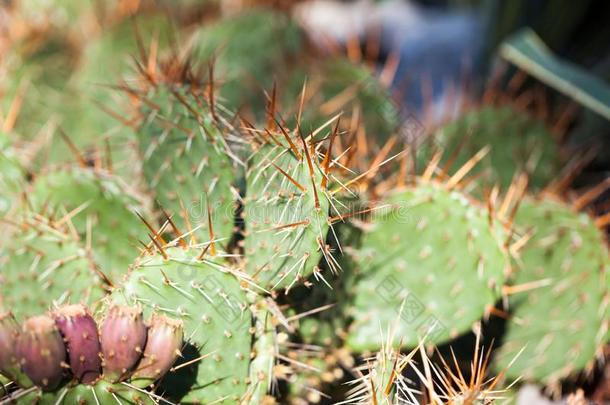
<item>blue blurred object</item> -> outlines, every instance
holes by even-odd
[[[404,101],[408,107],[420,112],[425,102],[439,103],[449,91],[455,91],[455,97],[460,97],[460,90],[465,81],[469,80],[484,68],[483,62],[486,46],[486,23],[482,11],[427,8],[400,1],[391,1],[380,4],[380,24],[383,28],[382,33],[382,51],[387,55],[399,50],[400,62],[393,85],[396,90],[404,93]],[[447,113],[446,108],[439,106],[441,110],[439,114]],[[427,91],[431,99],[427,99]]]

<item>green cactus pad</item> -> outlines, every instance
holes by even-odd
[[[525,112],[520,112],[509,105],[501,107],[485,107],[467,113],[455,121],[438,130],[434,137],[434,142],[449,153],[455,150],[464,142],[452,166],[456,169],[460,167],[481,149],[488,145],[492,147],[488,155],[473,169],[472,174],[483,173],[479,187],[489,187],[498,184],[505,191],[510,185],[515,173],[522,171],[528,174],[530,180],[529,185],[531,190],[538,190],[546,186],[556,177],[561,165],[559,150],[554,137],[543,121],[533,117]],[[429,156],[422,152],[422,158]]]
[[[227,266],[227,262],[220,256],[213,257],[208,254],[202,261],[197,258],[201,250],[184,250],[180,248],[166,248],[167,260],[160,255],[144,256],[136,264],[121,288],[112,293],[111,299],[119,304],[140,305],[144,310],[145,318],[149,318],[154,311],[182,320],[184,324],[184,336],[187,343],[182,351],[183,356],[176,366],[178,370],[167,374],[160,389],[168,399],[182,403],[235,403],[247,394],[249,387],[249,371],[253,336],[251,332],[253,318],[245,292],[241,287],[242,280]]]
[[[499,298],[506,271],[511,267],[503,245],[508,237],[496,221],[491,228],[489,223],[491,214],[459,192],[447,190],[445,185],[434,183],[420,183],[414,188],[393,192],[384,199],[390,208],[375,212],[370,228],[363,233],[361,249],[354,253],[355,273],[349,277],[360,277],[354,285],[354,304],[347,312],[355,319],[348,332],[347,345],[357,352],[378,349],[384,343],[380,331],[390,328],[395,329],[393,345],[415,346],[426,334],[428,343],[442,343],[468,330]]]
[[[93,385],[79,385],[61,388],[54,392],[44,393],[46,392],[37,391],[16,399],[14,403],[26,405],[32,404],[47,405],[74,405],[72,404],[87,405],[116,404],[135,405],[151,405],[160,403],[157,396],[121,383],[113,384],[101,380]]]
[[[508,376],[514,378],[520,377],[549,384],[554,383],[593,364],[597,349],[607,340],[608,316],[608,289],[610,285],[610,259],[605,236],[588,214],[577,212],[571,206],[551,198],[536,200],[528,198],[522,201],[515,218],[515,223],[526,231],[534,231],[533,235],[520,253],[513,282],[516,286],[540,282],[541,287],[509,296],[509,306],[512,316],[497,357],[496,369],[503,369],[524,349],[507,372]]]
[[[50,212],[55,212],[58,219],[68,213],[78,211],[71,217],[71,221],[84,243],[90,237],[93,257],[103,273],[113,282],[118,282],[138,254],[138,241],[148,241],[146,228],[135,213],[140,211],[146,218],[146,208],[141,200],[119,179],[105,172],[86,168],[73,167],[62,170],[53,170],[35,179],[32,190],[28,195],[28,201],[35,211],[45,208]]]
[[[14,152],[9,145],[9,141],[7,136],[0,132],[0,190],[3,190],[0,194],[0,217],[2,217],[14,206],[16,198],[19,192],[23,190],[23,184],[25,180],[25,171],[17,161],[14,155]]]
[[[290,149],[267,145],[260,148],[250,160],[246,181],[247,194],[244,217],[246,225],[245,242],[246,271],[260,287],[267,289],[277,289],[290,287],[310,276],[322,257],[321,247],[325,246],[326,236],[329,229],[328,215],[330,207],[329,199],[330,194],[320,186],[322,175],[319,167],[312,162],[313,179],[303,149],[299,160]]]
[[[354,63],[345,58],[335,57],[317,63],[313,62],[307,70],[301,69],[294,72],[291,77],[286,93],[291,99],[286,103],[295,102],[307,77],[307,87],[316,89],[316,93],[308,103],[311,106],[318,106],[321,108],[306,108],[302,125],[304,131],[312,131],[325,123],[329,117],[340,112],[351,114],[356,106],[360,111],[360,121],[368,136],[382,143],[392,135],[399,131],[404,118],[396,103],[392,100],[390,91],[382,86],[377,77],[365,66]],[[333,109],[327,102],[334,102],[340,99],[344,101],[337,103],[338,109]]]
[[[86,252],[67,226],[60,227],[37,216],[27,217],[21,224],[19,232],[14,235],[8,247],[0,255],[0,305],[12,311],[18,320],[48,311],[54,304],[77,303],[91,304],[102,297],[105,291],[105,282],[96,269],[94,264]]]
[[[213,233],[216,239],[223,239],[222,243],[226,243],[233,233],[235,214],[235,204],[232,186],[235,179],[235,170],[231,156],[222,131],[212,117],[209,111],[203,111],[187,89],[175,89],[182,96],[175,96],[166,85],[160,85],[150,90],[149,99],[160,107],[159,111],[145,107],[143,111],[145,118],[137,133],[139,149],[143,159],[143,169],[146,180],[156,199],[165,210],[173,215],[173,220],[184,234],[188,231],[189,223],[198,240],[209,240],[211,232],[207,223],[211,222]],[[189,108],[200,110],[197,117]],[[188,107],[181,103],[178,97],[189,103]]]
[[[215,60],[215,74],[220,84],[220,93],[223,99],[223,103],[235,111],[241,107],[254,109],[254,114],[264,112],[265,100],[263,90],[271,89],[275,81],[285,75],[290,58],[294,58],[302,45],[302,35],[297,25],[285,15],[274,11],[260,8],[247,10],[211,25],[204,27],[196,33],[193,39],[194,55],[199,60]]]

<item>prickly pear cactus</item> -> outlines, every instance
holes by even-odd
[[[176,248],[164,248],[162,253],[143,256],[134,267],[121,288],[112,293],[111,300],[118,303],[142,306],[145,314],[164,314],[183,322],[186,343],[182,350],[182,356],[162,382],[161,389],[169,400],[185,403],[236,403],[246,401],[260,382],[250,380],[250,369],[253,338],[253,315],[245,288],[249,288],[250,281],[231,267],[224,255],[219,252],[213,255],[208,249],[204,256],[201,249]]]
[[[404,118],[397,104],[392,99],[389,89],[383,87],[379,80],[367,67],[352,62],[346,58],[336,57],[313,61],[307,69],[299,69],[292,73],[285,95],[293,100],[286,100],[286,104],[290,105],[295,103],[305,80],[312,94],[308,104],[315,107],[306,108],[302,125],[304,130],[308,131],[316,129],[332,116],[338,113],[344,113],[348,117],[356,115],[361,122],[359,130],[363,130],[370,138],[381,144],[400,130]],[[349,122],[348,118],[343,122]]]
[[[298,26],[285,15],[269,9],[260,8],[245,11],[200,29],[193,38],[194,57],[200,60],[214,62],[214,74],[222,85],[220,91],[223,103],[233,110],[244,109],[253,109],[255,114],[264,113],[264,96],[261,89],[271,89],[276,81],[286,76],[290,60],[295,58],[302,47],[302,34]]]
[[[49,212],[55,212],[58,221],[71,223],[83,242],[83,247],[87,242],[93,254],[95,262],[110,281],[118,282],[137,255],[138,241],[147,241],[146,228],[138,217],[137,213],[147,217],[147,207],[142,198],[123,181],[109,173],[91,168],[71,167],[60,170],[52,170],[37,177],[34,182],[31,190],[26,197],[29,205],[36,211],[45,209]]]
[[[505,191],[510,185],[516,172],[526,172],[530,178],[529,185],[532,190],[538,190],[550,183],[556,177],[561,165],[561,156],[554,136],[544,122],[524,112],[520,112],[510,105],[504,106],[489,106],[471,111],[438,130],[434,135],[434,142],[450,155],[453,151],[459,150],[452,167],[460,167],[486,145],[491,145],[490,153],[477,164],[472,173],[483,173],[477,186],[490,188],[497,183]],[[421,158],[430,156],[423,153]]]
[[[23,185],[25,178],[25,171],[18,162],[10,145],[10,141],[7,135],[0,131],[0,189],[3,191],[0,194],[0,217],[3,217],[7,212],[13,208],[19,192],[23,191]]]
[[[233,233],[235,214],[235,192],[233,186],[236,176],[237,159],[227,144],[223,127],[224,123],[213,105],[207,106],[205,111],[200,105],[203,97],[200,86],[160,84],[149,90],[147,96],[153,104],[142,103],[143,119],[137,133],[138,144],[145,178],[157,202],[167,211],[174,214],[173,220],[183,232],[192,232],[192,236],[199,240],[219,239],[225,244]]]
[[[129,405],[152,405],[157,403],[161,399],[156,395],[130,386],[130,384],[124,383],[112,384],[104,380],[100,380],[93,385],[86,385],[82,384],[60,388],[57,392],[50,392],[46,393],[39,390],[34,392],[14,393],[12,395],[16,404],[23,404],[58,405],[81,404],[104,404],[119,403]]]
[[[308,144],[301,148],[292,143],[293,147],[265,145],[258,150],[250,160],[246,181],[247,196],[243,218],[246,224],[245,238],[246,272],[264,289],[276,289],[290,287],[311,275],[321,258],[325,256],[327,261],[332,261],[325,245],[326,237],[329,227],[329,215],[331,194],[321,186],[323,175],[316,158],[312,153]]]
[[[353,277],[359,277],[354,284],[354,303],[348,311],[355,319],[348,332],[347,345],[356,351],[375,350],[381,346],[379,328],[396,328],[394,345],[416,346],[425,335],[427,342],[440,343],[469,330],[500,297],[501,288],[510,265],[507,254],[503,246],[508,237],[497,222],[490,226],[490,219],[494,215],[459,192],[448,188],[445,184],[433,182],[420,182],[417,186],[392,192],[383,199],[389,208],[375,212],[371,224],[365,227],[361,242],[362,248],[352,253],[356,268]]]
[[[19,231],[14,236],[9,245],[0,255],[0,305],[14,313],[17,319],[22,319],[27,316],[43,313],[56,304],[73,303],[93,303],[103,296],[108,285],[108,281],[97,269],[92,259],[67,224],[58,224],[39,216],[32,215],[25,218],[19,225]]]
[[[605,236],[588,214],[579,212],[560,200],[548,196],[539,199],[527,198],[522,201],[514,221],[525,232],[533,232],[530,239],[520,253],[512,282],[516,286],[530,287],[509,297],[509,305],[512,315],[503,343],[497,356],[496,368],[503,369],[516,357],[513,365],[506,371],[510,378],[521,378],[551,384],[593,365],[597,349],[607,340],[608,320],[608,290],[610,286],[610,261]]]

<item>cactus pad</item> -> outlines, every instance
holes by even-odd
[[[146,228],[138,218],[135,212],[145,210],[143,204],[126,185],[108,173],[82,168],[71,168],[67,170],[52,171],[37,178],[34,184],[32,192],[28,194],[28,200],[35,210],[46,209],[57,212],[58,217],[71,213],[71,221],[83,241],[90,239],[94,259],[104,274],[113,282],[118,282],[138,253],[136,247],[139,240],[146,240]]]
[[[566,204],[548,197],[540,200],[524,199],[515,217],[516,224],[533,233],[531,238],[520,253],[513,282],[517,285],[542,282],[540,287],[511,295],[509,305],[512,315],[505,338],[497,356],[497,369],[503,368],[524,349],[507,372],[508,377],[520,377],[550,384],[582,370],[594,362],[596,351],[605,341],[608,327],[608,289],[610,285],[610,260],[605,237],[588,214],[578,212]]]
[[[17,404],[29,405],[35,403],[41,405],[67,405],[78,404],[87,405],[110,404],[139,405],[151,405],[159,403],[159,397],[155,395],[121,383],[113,384],[101,380],[92,385],[86,385],[82,384],[61,388],[57,392],[49,393],[45,393],[38,391],[19,398],[14,402]]]
[[[460,167],[481,149],[487,145],[493,146],[489,154],[474,168],[473,173],[483,173],[481,186],[492,186],[498,183],[505,191],[510,185],[514,175],[519,171],[525,171],[530,179],[530,189],[538,190],[550,183],[556,176],[561,165],[559,151],[553,135],[543,122],[525,112],[520,112],[510,105],[501,107],[485,107],[468,113],[440,129],[435,135],[435,140],[443,150],[453,151],[460,148],[453,167]],[[458,146],[463,142],[463,146]]]
[[[173,94],[169,86],[159,85],[151,90],[150,98],[152,102],[160,106],[160,110],[143,106],[143,113],[145,118],[137,132],[138,144],[143,160],[143,171],[148,184],[161,206],[174,215],[173,219],[183,232],[193,229],[193,235],[200,240],[207,240],[213,235],[217,238],[230,239],[234,225],[234,195],[232,190],[235,174],[231,154],[225,141],[224,135],[210,112],[201,110],[198,104],[200,101],[186,89],[175,89]]]
[[[160,254],[145,256],[140,259],[121,288],[111,294],[112,300],[122,304],[141,305],[147,318],[153,313],[157,312],[182,321],[184,325],[184,336],[186,344],[182,351],[183,356],[175,367],[176,371],[171,371],[165,376],[161,389],[166,390],[166,396],[170,399],[186,403],[235,403],[247,393],[253,335],[249,332],[254,322],[241,280],[221,256],[207,256],[202,260],[197,259],[201,251],[178,248],[165,248],[166,259]]]
[[[310,167],[303,148],[298,158],[292,150],[281,147],[266,145],[259,149],[250,161],[246,181],[247,195],[244,218],[246,223],[245,252],[246,258],[246,271],[260,287],[273,289],[291,287],[296,281],[301,281],[309,276],[322,257],[329,225],[328,216],[330,206],[328,193],[320,187],[322,173],[319,167],[312,162]]]
[[[440,343],[467,331],[500,296],[505,271],[510,267],[503,245],[507,237],[499,225],[490,227],[490,213],[457,191],[447,190],[444,185],[435,183],[422,183],[413,188],[391,193],[385,200],[392,208],[375,214],[370,228],[365,231],[362,238],[362,249],[353,255],[359,279],[355,286],[354,306],[349,311],[356,319],[350,327],[347,340],[348,346],[357,351],[374,350],[382,345],[380,331],[390,327],[396,330],[394,345],[414,346],[427,334],[427,342]]]
[[[14,152],[10,146],[8,138],[6,135],[0,132],[0,189],[3,191],[0,194],[0,217],[6,214],[13,206],[17,195],[22,189],[23,183],[25,176],[25,171],[17,161],[14,156]]]
[[[0,305],[11,310],[19,321],[25,317],[46,312],[54,304],[77,303],[92,303],[103,296],[107,284],[88,255],[66,225],[60,227],[41,218],[32,216],[22,221],[20,232],[16,234],[10,244],[0,255]]]

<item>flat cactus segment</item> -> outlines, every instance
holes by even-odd
[[[503,245],[508,237],[497,222],[490,226],[490,215],[487,210],[474,203],[459,192],[447,189],[443,184],[422,183],[412,188],[393,192],[384,199],[392,208],[375,214],[370,228],[363,233],[361,249],[354,253],[355,271],[351,277],[360,277],[354,285],[354,302],[348,313],[356,318],[348,333],[347,344],[355,351],[377,350],[383,343],[379,327],[395,329],[393,344],[413,347],[426,335],[429,343],[442,343],[470,329],[499,298],[506,270],[511,266]]]
[[[502,369],[523,349],[507,372],[508,377],[521,378],[552,384],[593,364],[597,349],[605,342],[608,325],[608,289],[610,285],[610,259],[604,234],[595,226],[594,221],[588,214],[577,212],[567,204],[548,198],[537,200],[527,198],[522,201],[514,221],[525,230],[533,231],[531,238],[522,250],[515,271],[514,285],[538,285],[538,287],[509,296],[509,307],[512,313],[507,332],[497,357],[496,369]]]
[[[245,245],[246,271],[261,287],[268,289],[276,289],[289,287],[310,276],[322,257],[329,225],[330,194],[320,187],[322,176],[320,168],[313,164],[309,167],[305,153],[298,158],[288,149],[267,145],[259,149],[250,161],[246,181],[247,194],[244,217],[246,225]]]
[[[0,255],[0,305],[11,310],[18,320],[46,312],[54,305],[74,303],[92,304],[103,296],[107,287],[104,278],[97,270],[93,262],[81,244],[66,227],[61,228],[33,216],[23,221],[21,231],[14,236],[9,246]]]
[[[492,146],[489,154],[474,168],[472,173],[483,173],[480,184],[484,186],[492,186],[498,183],[505,191],[510,185],[515,173],[522,171],[528,174],[530,180],[529,185],[532,190],[538,190],[549,184],[556,176],[561,166],[560,154],[553,135],[543,122],[525,112],[520,112],[510,105],[501,107],[485,107],[469,112],[437,131],[434,138],[437,144],[450,153],[460,147],[459,152],[452,167],[459,168],[481,149],[488,145]]]
[[[23,190],[23,185],[25,181],[25,171],[15,158],[14,153],[11,148],[8,140],[3,133],[0,132],[0,190],[3,190],[0,194],[0,217],[2,217],[14,207],[16,198],[18,193]]]
[[[295,57],[302,46],[303,36],[298,26],[285,15],[273,10],[260,8],[247,10],[211,25],[205,26],[194,35],[193,42],[193,53],[196,59],[214,61],[215,75],[221,83],[220,93],[224,104],[235,110],[243,106],[255,109],[255,113],[264,112],[264,97],[262,89],[271,89],[278,77],[286,73],[288,60]]]
[[[381,144],[400,130],[405,118],[397,103],[392,100],[390,90],[384,87],[374,73],[364,65],[354,63],[346,58],[335,57],[311,64],[310,68],[296,70],[291,76],[287,93],[293,99],[288,101],[294,101],[301,90],[303,83],[307,78],[308,88],[315,92],[308,104],[319,107],[306,109],[304,116],[303,129],[308,131],[316,128],[323,124],[331,116],[340,112],[352,114],[357,108],[362,126],[368,136],[375,139]]]
[[[55,392],[49,393],[45,393],[39,390],[24,396],[18,398],[15,403],[21,405],[29,405],[34,403],[41,405],[71,405],[75,404],[84,405],[118,404],[131,405],[152,405],[160,403],[164,403],[158,396],[123,383],[113,384],[101,380],[92,385],[87,385],[81,384],[74,386],[67,386],[59,389]]]
[[[35,211],[45,208],[56,212],[58,216],[67,215],[83,242],[90,239],[94,259],[104,274],[113,282],[118,282],[129,266],[138,254],[138,240],[147,241],[146,228],[135,213],[142,212],[146,217],[146,203],[117,178],[107,173],[90,169],[73,167],[66,170],[53,170],[37,178],[30,193],[27,194],[28,201]]]
[[[235,198],[232,189],[236,176],[236,169],[219,123],[212,117],[212,113],[201,109],[198,99],[187,89],[171,89],[163,84],[151,90],[150,100],[161,108],[157,111],[144,105],[143,112],[145,119],[137,132],[138,143],[143,162],[143,169],[146,180],[156,199],[165,210],[174,215],[172,219],[183,232],[193,230],[193,235],[199,240],[208,240],[213,237],[227,241],[232,235],[235,217]],[[192,112],[196,109],[199,116]]]
[[[180,360],[164,378],[160,392],[173,402],[188,403],[217,403],[222,404],[235,403],[247,393],[252,339],[250,331],[253,320],[245,292],[241,286],[242,280],[230,272],[226,262],[221,256],[207,256],[202,260],[198,259],[201,250],[184,250],[180,248],[165,248],[166,260],[161,255],[145,256],[140,259],[121,288],[112,293],[111,299],[119,304],[142,305],[146,320],[155,312],[183,321],[185,343]]]

